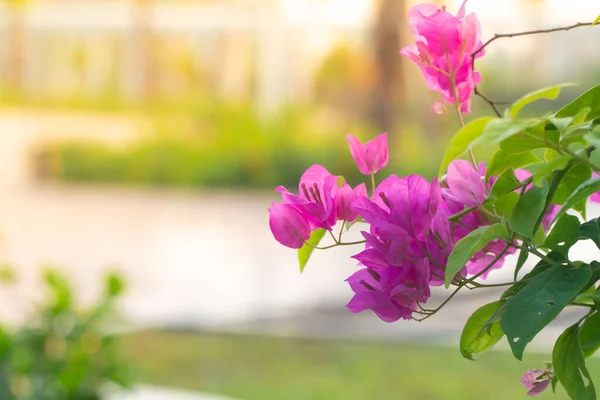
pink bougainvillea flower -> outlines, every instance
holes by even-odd
[[[470,112],[470,99],[474,92],[475,85],[481,81],[480,75],[472,69],[472,56],[482,45],[480,38],[481,28],[477,17],[473,14],[465,15],[465,0],[456,16],[448,13],[444,7],[440,8],[433,4],[423,4],[413,7],[409,14],[409,24],[417,42],[402,49],[400,53],[413,61],[420,68],[427,85],[431,90],[439,92],[442,96],[444,101],[449,104],[459,104],[460,111],[464,113]],[[476,54],[476,58],[482,57],[485,52],[481,51]]]
[[[282,204],[274,202],[269,210],[269,222],[270,228],[276,240],[286,247],[298,249],[304,245],[305,241],[309,239],[310,235],[310,225],[302,213],[292,205],[286,204]]]
[[[361,269],[346,280],[355,294],[346,307],[352,312],[357,313],[367,310],[371,310],[381,319],[386,322],[392,322],[402,319],[410,319],[417,308],[417,302],[424,302],[431,296],[428,283],[429,278],[428,263],[423,260],[407,264],[402,267],[388,267],[376,270],[372,268]]]
[[[468,207],[478,206],[483,204],[487,197],[488,193],[488,189],[485,180],[485,170],[483,164],[479,165],[478,170],[475,170],[473,164],[465,160],[455,160],[448,167],[446,182],[447,188],[441,190],[446,198],[451,199]]]
[[[530,391],[526,394],[529,396],[535,396],[540,394],[546,390],[550,385],[553,378],[553,374],[551,371],[538,369],[531,369],[526,372],[521,379],[521,384]]]
[[[367,196],[367,192],[366,185],[363,183],[353,189],[347,184],[342,185],[337,192],[334,198],[334,204],[337,220],[343,220],[350,223],[355,222],[358,216],[357,212],[351,208],[352,204],[359,198]]]
[[[365,175],[370,175],[376,173],[387,165],[389,158],[387,137],[387,133],[382,133],[372,140],[362,145],[358,139],[351,135],[346,135],[349,145],[351,154],[357,165],[361,173]]]
[[[304,216],[311,226],[311,231],[320,228],[331,230],[336,221],[336,210],[334,202],[335,197],[339,188],[338,181],[338,177],[330,174],[328,170],[319,165],[313,165],[307,169],[301,178],[298,189],[298,195],[292,193],[282,186],[278,187],[276,191],[282,193],[283,202],[294,206]]]

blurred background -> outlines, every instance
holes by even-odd
[[[300,399],[510,399],[526,397],[518,380],[526,369],[543,367],[554,339],[574,316],[567,314],[534,343],[532,353],[522,364],[512,359],[505,346],[475,364],[459,357],[457,337],[471,312],[499,295],[493,291],[462,296],[428,322],[385,324],[371,314],[352,315],[344,307],[352,294],[344,281],[357,267],[348,257],[357,249],[338,249],[314,255],[303,275],[299,274],[295,252],[278,245],[269,232],[267,207],[278,199],[273,190],[278,184],[294,189],[303,170],[317,162],[355,185],[363,180],[347,150],[345,133],[367,140],[382,132],[389,132],[391,161],[385,173],[434,175],[448,139],[459,127],[453,115],[432,115],[430,105],[439,98],[427,90],[416,67],[400,57],[399,49],[413,41],[406,23],[410,0],[1,0],[0,13],[0,262],[4,264],[0,294],[0,391],[4,398],[88,400],[106,380],[127,387],[139,381],[131,394],[108,394],[111,399],[176,400],[178,395],[159,386],[243,400]],[[483,76],[482,91],[496,102],[512,101],[528,91],[566,81],[579,82],[554,103],[540,103],[535,113],[555,109],[598,82],[599,28],[584,28],[557,34],[496,41],[476,66]],[[483,36],[594,20],[600,12],[597,2],[589,0],[469,0],[467,8],[481,19]],[[510,262],[489,279],[503,281],[511,276]],[[473,115],[491,114],[483,102],[474,98]],[[455,14],[460,1],[436,2]],[[594,249],[581,247],[582,257],[595,258]],[[436,292],[431,302],[440,302],[446,293]],[[600,377],[600,361],[590,367]]]

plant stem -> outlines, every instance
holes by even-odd
[[[376,187],[375,174],[371,174],[371,178],[372,192],[372,196],[373,198],[375,193]]]

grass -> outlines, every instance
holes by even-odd
[[[476,362],[462,359],[457,348],[425,347],[403,343],[369,343],[304,340],[247,336],[202,334],[187,332],[143,332],[124,337],[123,342],[127,355],[140,366],[141,380],[146,383],[176,387],[229,396],[243,400],[338,400],[392,399],[407,400],[499,400],[527,398],[526,391],[518,382],[526,369],[543,367],[549,355],[531,354],[525,356],[524,362],[516,361],[509,352],[492,351]],[[600,360],[595,358],[588,362],[592,377],[600,377]],[[541,399],[568,399],[562,388],[558,388],[556,397],[550,392],[537,397]]]

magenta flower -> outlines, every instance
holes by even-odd
[[[347,281],[355,294],[346,307],[352,312],[357,313],[367,310],[371,310],[381,319],[386,322],[392,322],[402,319],[410,319],[417,308],[417,302],[424,302],[430,297],[428,282],[429,277],[428,264],[423,260],[415,263],[406,264],[402,267],[389,267],[376,270],[372,268],[362,269],[351,276]]]
[[[358,139],[351,135],[346,135],[349,145],[351,154],[357,165],[361,173],[365,175],[370,175],[376,173],[387,165],[389,158],[387,138],[387,133],[382,133],[372,140],[362,145]]]
[[[351,208],[352,204],[359,198],[367,196],[367,192],[366,185],[363,183],[352,189],[350,185],[345,184],[336,192],[334,199],[334,205],[337,220],[344,220],[350,223],[355,222],[359,214]]]
[[[287,247],[298,249],[304,245],[305,241],[309,239],[311,230],[310,225],[302,213],[294,207],[288,204],[282,204],[274,202],[269,210],[269,224],[275,239],[283,245]]]
[[[446,103],[451,104],[459,103],[461,112],[466,113],[470,112],[470,99],[474,92],[475,85],[481,81],[480,75],[473,70],[471,55],[481,47],[482,43],[480,39],[481,29],[478,19],[474,14],[465,15],[465,0],[456,16],[452,15],[446,11],[445,7],[439,8],[433,4],[423,4],[413,7],[409,14],[409,25],[416,39],[415,43],[404,48],[400,53],[415,62],[420,69],[427,85],[431,90],[439,92]],[[475,56],[479,58],[485,52],[481,51]]]
[[[455,160],[448,167],[446,182],[447,188],[441,190],[446,198],[450,199],[467,207],[478,206],[482,205],[486,199],[489,191],[485,181],[485,169],[482,162],[476,171],[473,164],[465,160]]]
[[[535,396],[540,394],[546,390],[550,385],[553,378],[553,373],[547,370],[531,369],[526,372],[521,379],[521,384],[530,391],[526,394],[529,396]]]
[[[336,207],[334,201],[335,196],[339,188],[337,181],[338,177],[330,174],[328,170],[319,165],[313,165],[307,169],[301,177],[298,189],[298,195],[293,194],[283,187],[278,187],[276,191],[282,193],[284,204],[289,204],[294,206],[303,215],[310,225],[311,231],[320,228],[331,230],[336,221]]]

